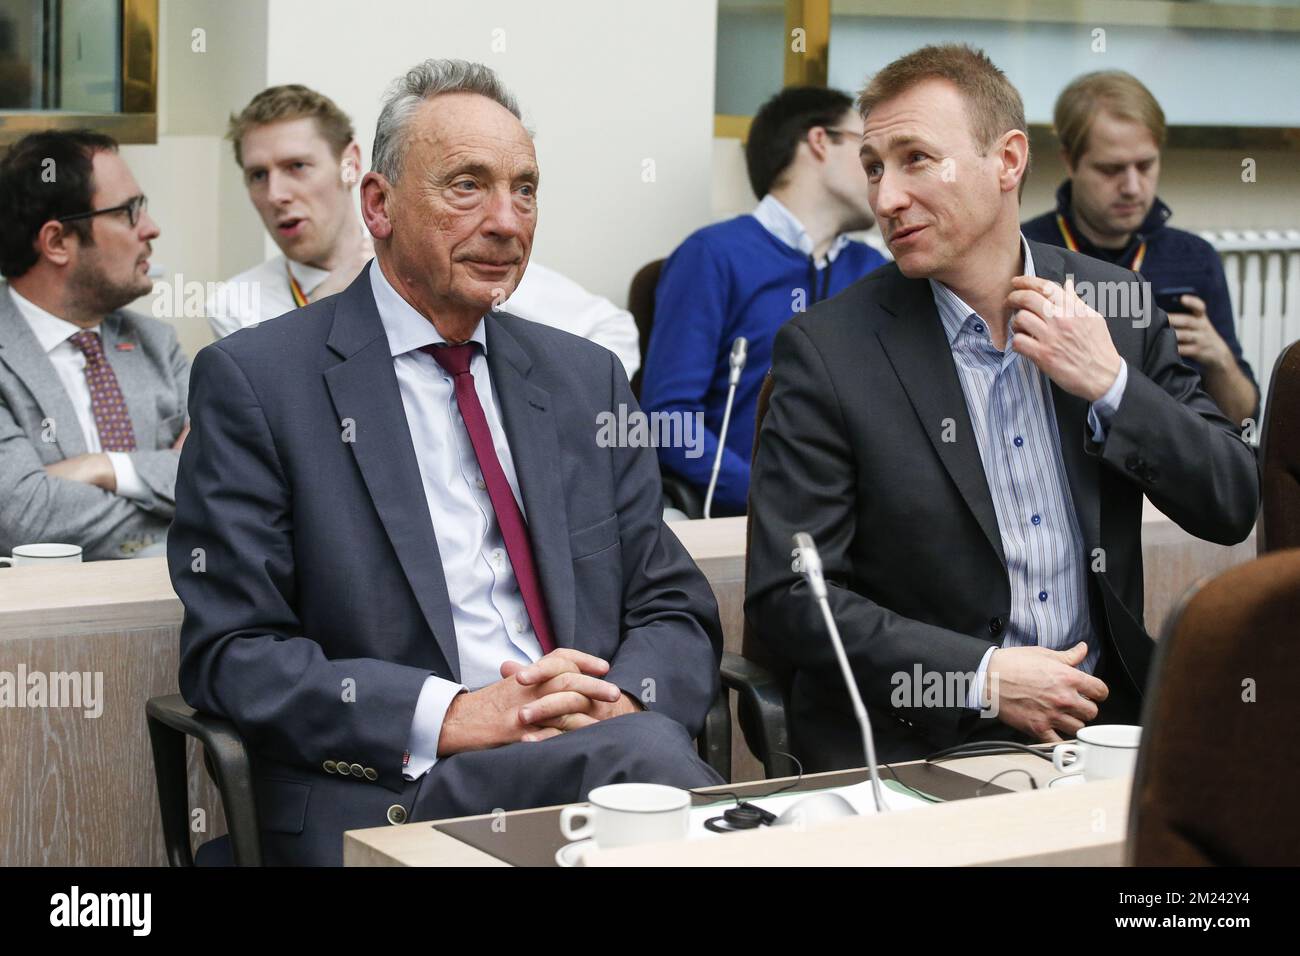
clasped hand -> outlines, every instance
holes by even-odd
[[[606,660],[569,648],[559,648],[530,664],[507,661],[501,665],[502,679],[478,690],[457,695],[445,714],[438,746],[439,757],[463,751],[491,748],[517,742],[536,742],[642,708],[615,685],[602,679],[611,667]]]

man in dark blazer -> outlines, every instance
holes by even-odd
[[[515,288],[527,262],[536,221],[537,160],[513,98],[486,67],[457,61],[426,61],[395,83],[379,119],[373,167],[362,182],[362,209],[378,255],[345,292],[223,339],[196,357],[190,403],[195,424],[182,458],[169,554],[173,583],[185,606],[179,686],[192,706],[231,718],[253,753],[258,815],[268,862],[338,864],[344,830],[574,801],[599,784],[638,780],[688,787],[720,782],[691,745],[717,689],[721,639],[716,606],[706,581],[663,521],[655,451],[597,443],[601,415],[635,403],[621,364],[609,351],[575,336],[491,310]]]
[[[861,740],[819,611],[792,561],[792,534],[807,530],[820,548],[834,613],[884,761],[912,759],[973,738],[1059,741],[1092,721],[1137,723],[1153,647],[1142,622],[1141,518],[1144,494],[1189,533],[1226,545],[1246,538],[1258,511],[1259,479],[1254,455],[1180,359],[1174,334],[1130,271],[1022,238],[1018,225],[1018,190],[1029,159],[1020,95],[983,54],[963,46],[935,46],[911,53],[880,71],[860,96],[865,128],[862,150],[874,211],[896,261],[785,326],[775,343],[771,408],[762,427],[752,486],[747,615],[759,638],[793,669],[791,736],[807,771],[862,764]]]

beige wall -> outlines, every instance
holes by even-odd
[[[266,84],[266,0],[168,0],[160,5],[159,108],[158,144],[123,147],[122,153],[150,200],[150,211],[162,230],[154,245],[155,280],[174,283],[178,274],[186,281],[217,281],[238,272],[262,256],[262,228],[248,201],[228,145],[222,139],[227,117]],[[212,338],[205,318],[180,314],[157,315],[175,326],[183,346],[191,356]],[[146,314],[154,314],[152,295],[132,306]],[[196,43],[194,30],[202,30],[201,43]]]
[[[541,175],[539,222],[534,257],[617,302],[625,302],[631,276],[643,264],[666,253],[709,214],[716,0],[662,0],[638,4],[600,0],[481,0],[471,3],[388,0],[382,4],[359,5],[353,0],[269,0],[268,83],[302,82],[326,92],[353,116],[367,163],[383,90],[404,69],[426,57],[457,57],[480,61],[496,69],[520,101],[527,125],[534,130]],[[654,182],[643,181],[644,162],[654,163]]]

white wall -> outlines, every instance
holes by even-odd
[[[535,139],[541,173],[540,210],[534,257],[615,301],[624,304],[630,279],[640,266],[667,253],[710,213],[716,0],[655,0],[649,4],[604,0],[481,0],[472,4],[453,0],[268,0],[267,84],[301,82],[325,92],[353,117],[367,163],[383,90],[406,68],[427,57],[456,57],[479,61],[495,68],[517,97]],[[644,161],[654,161],[654,182],[643,182]]]
[[[168,0],[160,5],[159,80],[159,132],[157,144],[124,146],[121,152],[149,199],[150,212],[162,231],[154,244],[153,265],[164,273],[155,280],[173,283],[179,274],[184,281],[215,282],[237,273],[262,257],[262,227],[246,196],[229,144],[222,140],[229,112],[238,111],[266,82],[266,0]],[[174,324],[183,347],[191,356],[212,338],[207,322],[199,316],[158,315]],[[136,310],[153,315],[153,295],[132,305]]]

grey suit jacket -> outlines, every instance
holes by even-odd
[[[150,496],[142,501],[130,500],[86,483],[48,476],[44,466],[88,452],[75,410],[50,360],[15,305],[6,283],[0,283],[0,552],[7,554],[17,545],[40,542],[81,544],[86,560],[132,557],[139,549],[164,538],[175,509],[174,484],[180,454],[170,449],[185,424],[190,367],[173,329],[158,320],[122,311],[108,315],[100,326],[105,353],[121,388],[132,422],[138,448],[130,457]]]

